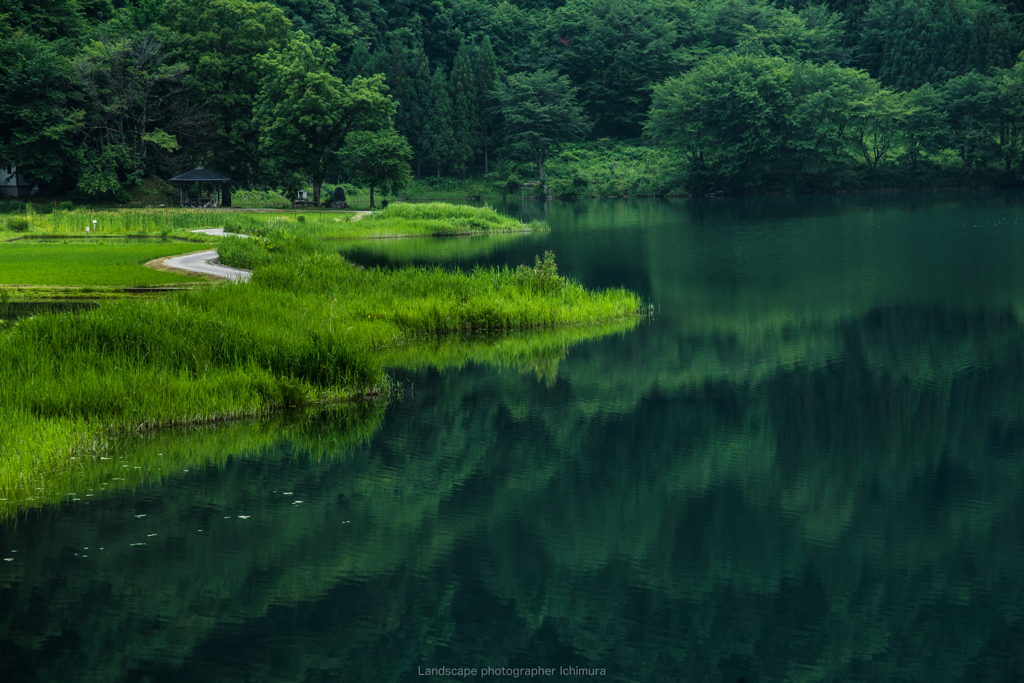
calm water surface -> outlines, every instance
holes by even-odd
[[[206,453],[216,462],[125,493],[80,492],[78,502],[34,512],[0,533],[0,590],[0,681],[463,681],[483,678],[419,675],[437,667],[551,667],[557,674],[542,680],[641,681],[1021,681],[1024,668],[1024,203],[1017,194],[669,201],[643,200],[510,205],[502,209],[549,220],[551,233],[509,238],[361,244],[349,254],[362,263],[520,264],[551,248],[563,272],[592,287],[627,286],[654,304],[654,315],[629,332],[582,343],[529,365],[396,372],[405,398],[362,424],[369,440],[345,448],[353,425],[327,416],[304,426],[301,439],[258,424],[161,436],[160,448]]]

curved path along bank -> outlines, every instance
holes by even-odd
[[[252,274],[249,270],[233,268],[221,265],[216,260],[219,254],[214,250],[208,250],[170,258],[163,261],[163,266],[167,268],[220,277],[233,281],[248,281]]]
[[[234,268],[222,265],[217,261],[218,255],[217,250],[207,250],[164,259],[160,265],[165,268],[218,277],[237,282],[249,280],[252,274],[249,270]],[[248,235],[237,233],[226,233],[223,228],[193,230],[192,232],[205,234],[213,236],[234,236],[248,239]]]
[[[236,282],[249,280],[252,274],[249,270],[234,268],[222,265],[216,261],[218,254],[216,250],[208,250],[159,260],[159,265],[165,268],[218,277]],[[243,238],[249,238],[247,234],[225,232],[223,228],[196,229],[191,232],[221,237],[228,236]],[[368,211],[357,211],[351,220],[355,221],[372,213]]]

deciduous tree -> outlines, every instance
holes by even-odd
[[[50,44],[34,35],[20,31],[7,40],[0,40],[0,122],[0,160],[18,167],[19,171],[35,181],[52,182],[59,180],[72,153],[73,137],[81,126],[84,112],[71,107],[66,93],[71,90],[71,83],[64,73],[59,56]]]
[[[378,131],[357,131],[350,134],[341,153],[341,162],[349,177],[356,181],[368,184],[370,191],[370,208],[374,208],[374,187],[390,188],[393,194],[409,183],[412,177],[409,162],[412,157],[412,151],[406,139],[391,128]]]
[[[495,89],[498,113],[502,116],[506,142],[513,153],[521,154],[533,159],[537,165],[539,179],[544,180],[544,163],[547,157],[565,143],[579,140],[589,132],[592,124],[585,118],[582,107],[576,102],[576,90],[570,86],[568,78],[548,69],[509,75],[506,82],[499,82]]]
[[[167,0],[162,16],[162,23],[166,28],[156,33],[172,51],[176,60],[189,64],[190,72],[185,81],[190,101],[202,103],[212,120],[210,133],[213,158],[206,159],[235,182],[243,185],[256,181],[260,171],[259,132],[253,122],[253,106],[260,92],[261,72],[256,57],[284,50],[292,38],[290,23],[281,10],[265,2],[253,3],[242,0],[210,0],[202,2],[187,0]]]
[[[274,159],[280,168],[305,174],[313,184],[315,201],[319,203],[322,184],[331,173],[337,170],[338,152],[343,148],[348,134],[357,131],[379,131],[391,126],[396,105],[387,94],[382,74],[370,78],[356,77],[349,84],[318,67],[328,61],[325,48],[316,41],[301,39],[293,42],[289,49],[259,58],[259,66],[264,72],[260,93],[255,107],[254,120],[260,132],[260,149],[263,154]]]

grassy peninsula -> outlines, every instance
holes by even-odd
[[[72,469],[97,465],[120,435],[155,427],[196,424],[389,394],[386,365],[401,365],[404,348],[413,366],[434,358],[449,366],[476,357],[488,362],[524,362],[545,368],[550,362],[536,359],[538,347],[566,348],[566,335],[543,335],[537,344],[489,341],[486,335],[521,330],[547,330],[567,326],[586,326],[573,339],[607,333],[609,321],[621,320],[616,330],[632,326],[641,301],[624,289],[593,292],[558,274],[553,254],[538,257],[533,267],[475,269],[471,272],[434,268],[363,269],[350,263],[298,227],[275,227],[252,239],[218,238],[225,263],[250,258],[255,272],[250,283],[197,288],[155,299],[109,301],[85,312],[45,314],[17,322],[0,333],[0,495],[5,503],[39,498]],[[464,354],[445,340],[462,340]]]
[[[199,283],[201,278],[142,267],[150,260],[218,246],[225,261],[246,269],[267,261],[268,253],[249,250],[249,257],[238,255],[247,247],[193,231],[222,228],[227,232],[254,235],[260,245],[298,245],[306,251],[315,251],[322,239],[363,240],[386,237],[475,235],[481,237],[500,235],[514,236],[549,229],[540,221],[525,223],[486,207],[459,206],[441,203],[394,204],[378,212],[305,211],[252,211],[168,209],[121,209],[109,211],[65,210],[10,216],[0,221],[0,287],[32,289],[8,292],[18,299],[42,297],[38,287],[70,288],[55,295],[71,296],[72,288],[112,288]]]

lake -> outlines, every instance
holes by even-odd
[[[0,531],[0,681],[258,682],[521,680],[771,682],[794,681],[1019,681],[1024,667],[1024,201],[1020,193],[984,193],[515,203],[496,207],[523,217],[548,219],[551,233],[437,240],[379,240],[341,247],[358,263],[532,264],[534,255],[553,250],[561,272],[593,287],[629,287],[654,307],[635,328],[541,350],[528,361],[394,369],[403,393],[392,405],[132,437],[123,444],[124,471],[145,470],[150,455],[172,468],[114,491],[79,491],[63,505],[33,511]]]

